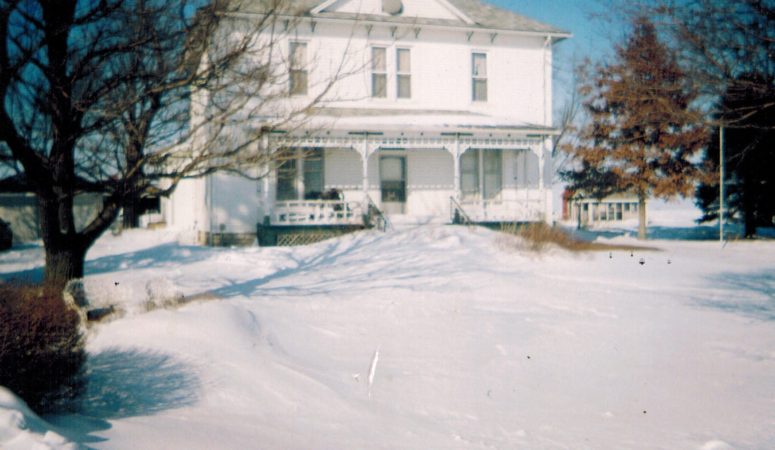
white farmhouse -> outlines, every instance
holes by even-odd
[[[552,46],[570,34],[478,0],[293,0],[299,16],[284,22],[288,30],[277,50],[286,54],[287,103],[302,104],[321,95],[320,88],[343,67],[350,68],[316,106],[302,126],[275,129],[259,144],[284,155],[286,161],[265,171],[268,175],[257,181],[221,174],[182,182],[163,210],[169,227],[191,232],[202,243],[254,241],[258,228],[259,242],[273,244],[279,231],[363,226],[365,213],[382,213],[388,218],[438,221],[467,220],[480,223],[550,221],[552,217],[550,143],[556,131],[552,126]],[[265,1],[256,0],[244,8],[240,19],[260,18]]]

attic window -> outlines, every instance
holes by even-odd
[[[382,0],[382,12],[392,15],[398,15],[402,13],[403,9],[403,5],[401,0]]]

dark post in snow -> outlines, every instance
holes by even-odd
[[[719,164],[720,170],[719,207],[719,218],[720,242],[724,242],[724,128],[722,123],[719,128]]]

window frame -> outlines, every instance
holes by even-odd
[[[488,66],[487,62],[488,58],[488,53],[484,51],[472,51],[471,54],[471,101],[477,103],[487,103],[489,98],[488,79]],[[476,61],[478,56],[483,57],[484,63],[484,75],[477,73],[477,66]],[[484,94],[482,99],[478,94],[477,86],[481,85],[484,85]]]
[[[288,87],[289,96],[308,96],[309,90],[308,50],[309,46],[307,41],[299,40],[289,40],[288,61],[288,70],[289,74]],[[303,62],[296,61],[296,55],[294,49],[297,47],[303,48]],[[298,75],[302,76],[303,83],[298,85],[296,84],[299,79]],[[303,89],[298,89],[299,86],[303,86]]]
[[[287,152],[287,156],[280,156],[285,158],[277,167],[275,175],[276,179],[275,198],[276,202],[311,200],[319,199],[325,191],[325,149],[321,147],[292,147],[281,151]],[[307,162],[313,159],[319,159],[320,163],[317,171],[320,181],[319,185],[320,191],[310,191],[308,184],[310,171]],[[289,189],[280,189],[282,179],[287,180],[284,184],[288,185]]]
[[[411,48],[404,46],[397,46],[395,49],[395,89],[396,99],[403,100],[410,100],[412,97],[412,93],[411,54],[412,56]],[[401,52],[405,52],[408,56],[407,61],[408,67],[404,71],[401,66],[401,58],[400,56]],[[402,78],[407,80],[408,95],[402,95],[401,90],[402,83],[401,82]]]
[[[460,173],[460,192],[463,200],[487,201],[498,201],[502,200],[503,184],[503,153],[502,149],[486,148],[470,148],[461,154],[459,167]],[[489,171],[488,164],[495,162],[494,169]],[[465,181],[466,177],[471,178],[472,184]]]
[[[370,98],[375,99],[387,99],[389,90],[388,85],[388,50],[388,46],[382,45],[372,45],[370,48]],[[378,60],[375,57],[375,52],[380,49],[383,53],[382,61],[384,66],[381,70],[377,70],[374,63]],[[384,82],[382,95],[376,95],[376,80],[379,76]]]

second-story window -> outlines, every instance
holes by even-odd
[[[406,99],[411,98],[411,65],[410,50],[399,48],[396,53],[396,80],[397,98]]]
[[[386,57],[387,55],[386,48],[382,47],[372,47],[372,58],[371,62],[372,78],[371,95],[375,98],[387,98],[387,66]]]
[[[486,102],[488,98],[487,79],[487,55],[483,53],[472,53],[472,101]]]
[[[307,51],[307,44],[302,42],[291,42],[289,52],[289,91],[290,95],[306,95],[308,91]]]

